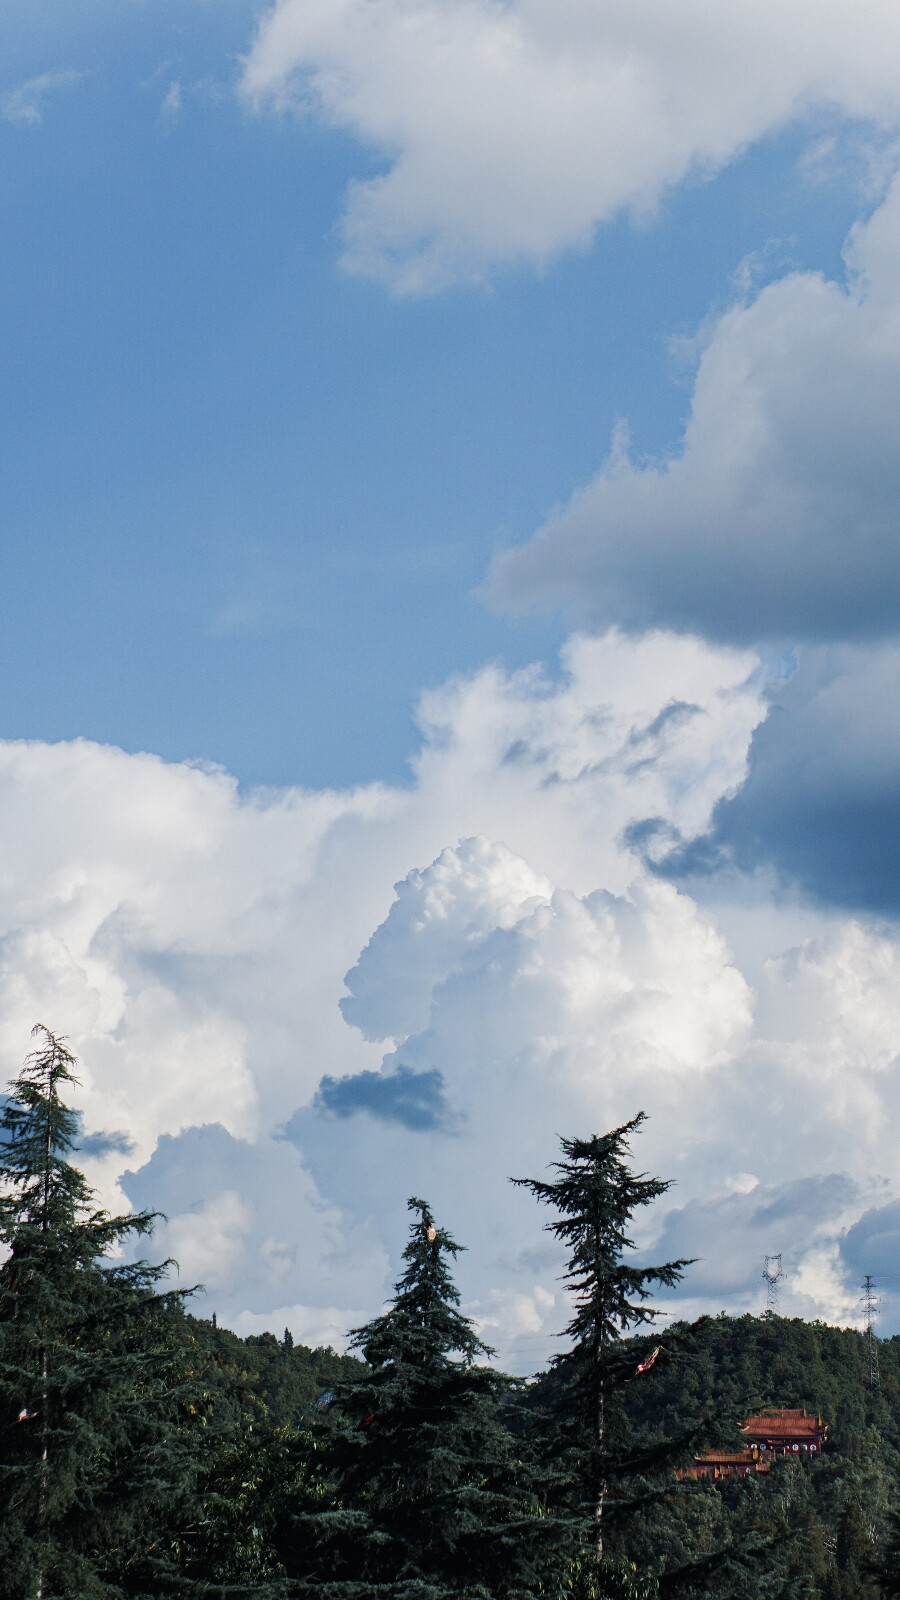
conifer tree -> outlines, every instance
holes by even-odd
[[[352,1343],[370,1366],[362,1380],[338,1388],[337,1403],[327,1412],[330,1429],[321,1446],[333,1488],[330,1503],[300,1521],[300,1546],[288,1568],[301,1580],[296,1591],[331,1599],[435,1600],[450,1594],[496,1600],[538,1593],[554,1539],[554,1521],[540,1514],[538,1473],[526,1458],[526,1446],[506,1425],[516,1382],[485,1363],[493,1353],[478,1337],[470,1319],[463,1315],[447,1261],[461,1249],[445,1230],[437,1227],[427,1202],[413,1198],[408,1205],[415,1215],[404,1257],[406,1265],[389,1310],[352,1334]]]
[[[610,1133],[585,1139],[561,1139],[563,1159],[553,1167],[559,1176],[553,1180],[513,1179],[561,1214],[546,1226],[568,1249],[565,1277],[576,1307],[565,1332],[572,1346],[551,1361],[555,1448],[569,1477],[569,1509],[582,1554],[574,1560],[575,1585],[594,1595],[646,1593],[630,1573],[622,1527],[644,1496],[639,1480],[668,1467],[678,1447],[671,1444],[640,1446],[632,1436],[620,1401],[631,1380],[648,1378],[656,1359],[653,1349],[620,1344],[624,1334],[652,1323],[660,1313],[647,1303],[654,1288],[677,1285],[690,1261],[680,1260],[649,1268],[630,1264],[625,1254],[634,1247],[628,1231],[633,1214],[667,1191],[670,1183],[635,1172],[629,1167],[630,1137],[645,1121],[643,1112]]]
[[[185,1392],[176,1351],[182,1336],[181,1293],[157,1291],[167,1265],[106,1263],[105,1257],[131,1235],[147,1235],[155,1219],[147,1212],[117,1218],[95,1208],[86,1181],[67,1158],[76,1143],[77,1120],[61,1096],[74,1079],[74,1059],[62,1041],[39,1027],[40,1043],[13,1084],[0,1116],[0,1240],[9,1252],[0,1269],[0,1598],[8,1600],[105,1597],[142,1591],[168,1505],[187,1488],[188,1462],[182,1443]]]
[[[864,1564],[863,1570],[877,1582],[879,1593],[887,1600],[900,1600],[900,1514],[895,1510],[890,1516],[876,1557]],[[835,1583],[836,1590],[839,1583]]]

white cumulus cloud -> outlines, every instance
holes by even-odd
[[[873,216],[847,242],[848,281],[843,285],[811,272],[789,274],[724,314],[712,329],[696,374],[690,414],[679,450],[664,460],[635,463],[621,435],[600,474],[522,548],[505,552],[495,565],[494,594],[508,606],[567,603],[583,623],[682,628],[733,641],[867,640],[897,634],[900,599],[898,431],[900,422],[900,189],[898,180]]]
[[[352,270],[380,277],[401,293],[434,289],[454,279],[478,277],[500,262],[545,262],[563,249],[587,244],[596,225],[624,208],[646,213],[664,190],[693,171],[714,172],[763,135],[816,106],[895,129],[898,121],[897,76],[900,18],[888,0],[762,0],[751,6],[740,0],[621,0],[420,0],[279,0],[264,14],[245,64],[242,90],[256,104],[292,105],[351,132],[383,158],[385,170],[351,185],[343,224],[345,263]]]
[[[900,1179],[894,1141],[900,1074],[891,1049],[899,942],[891,927],[774,904],[746,939],[741,921],[647,873],[624,842],[632,824],[653,815],[689,833],[707,826],[717,799],[741,786],[750,738],[765,713],[764,686],[754,655],[659,633],[636,639],[614,634],[570,641],[559,672],[485,670],[424,697],[422,746],[407,788],[243,793],[226,773],[86,744],[0,743],[0,1052],[12,1076],[37,1018],[68,1036],[79,1059],[87,1170],[106,1198],[165,1211],[155,1247],[181,1259],[184,1280],[207,1283],[207,1308],[237,1328],[320,1339],[378,1310],[400,1257],[409,1193],[424,1193],[469,1251],[459,1263],[463,1295],[504,1358],[526,1371],[548,1354],[563,1314],[558,1254],[531,1199],[506,1178],[541,1173],[557,1152],[557,1135],[600,1130],[644,1108],[650,1115],[636,1158],[679,1184],[640,1234],[696,1235],[706,1262],[688,1305],[744,1304],[753,1294],[754,1256],[789,1232],[797,1305],[811,1306],[816,1282],[832,1307],[845,1264],[841,1231],[853,1223],[856,1255],[888,1225],[863,1215],[890,1205]],[[729,1195],[730,1236],[703,1209],[714,1194]],[[750,1266],[736,1281],[728,1266],[729,1239],[742,1241]]]

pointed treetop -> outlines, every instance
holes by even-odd
[[[41,1042],[28,1056],[18,1077],[9,1085],[8,1097],[0,1113],[0,1190],[7,1191],[0,1201],[0,1215],[15,1211],[19,1221],[37,1226],[43,1231],[66,1217],[72,1218],[90,1196],[82,1175],[65,1159],[76,1145],[79,1119],[60,1097],[63,1087],[76,1082],[74,1057],[62,1040],[40,1023],[31,1032]]]
[[[562,1215],[544,1227],[573,1247],[586,1242],[597,1250],[597,1207],[602,1207],[604,1216],[603,1243],[606,1249],[615,1253],[634,1246],[625,1229],[633,1213],[671,1188],[671,1181],[647,1177],[645,1173],[634,1173],[627,1164],[630,1153],[630,1137],[646,1120],[646,1113],[640,1112],[624,1124],[605,1134],[582,1139],[559,1138],[565,1160],[553,1163],[553,1170],[561,1175],[556,1181],[513,1179],[514,1184],[528,1188],[539,1199],[554,1206]]]
[[[126,1236],[150,1233],[155,1219],[151,1212],[137,1212],[116,1219],[95,1208],[93,1193],[83,1175],[66,1159],[78,1143],[79,1119],[62,1097],[67,1085],[79,1083],[75,1071],[77,1062],[63,1040],[40,1023],[31,1032],[40,1042],[27,1058],[18,1077],[9,1084],[5,1102],[0,1107],[0,1238],[20,1253],[26,1246],[60,1250],[83,1264],[106,1254]]]
[[[420,1248],[431,1246],[434,1257],[438,1258],[443,1250],[454,1257],[465,1249],[454,1241],[446,1230],[438,1228],[428,1202],[417,1197],[410,1197],[407,1202],[407,1209],[418,1214],[418,1222],[411,1225],[409,1241],[404,1251],[404,1259],[411,1260],[416,1256]]]
[[[473,1322],[457,1310],[461,1298],[451,1275],[447,1258],[455,1258],[463,1249],[445,1229],[439,1227],[426,1200],[411,1196],[407,1207],[415,1216],[403,1255],[407,1267],[395,1286],[391,1309],[365,1326],[353,1331],[351,1342],[374,1365],[401,1360],[420,1364],[447,1363],[455,1358],[468,1365],[480,1356],[489,1357],[495,1353],[476,1336]]]
[[[683,1259],[656,1267],[632,1266],[623,1257],[635,1247],[628,1228],[633,1213],[666,1192],[672,1182],[633,1172],[629,1165],[631,1136],[647,1119],[641,1111],[634,1118],[607,1133],[583,1139],[560,1139],[564,1159],[553,1165],[559,1176],[556,1180],[513,1179],[514,1184],[528,1188],[540,1201],[552,1205],[560,1215],[544,1226],[567,1245],[568,1263],[564,1277],[575,1297],[576,1314],[565,1331],[576,1339],[604,1345],[616,1339],[626,1328],[655,1320],[659,1313],[645,1304],[653,1287],[673,1287],[691,1262]]]
[[[64,1156],[75,1147],[78,1129],[77,1117],[61,1099],[61,1086],[70,1083],[80,1083],[75,1073],[76,1059],[66,1047],[63,1037],[55,1036],[45,1025],[38,1023],[31,1029],[31,1038],[40,1038],[40,1046],[28,1054],[18,1077],[10,1086],[11,1098],[19,1103],[24,1113],[45,1111],[52,1107],[52,1144],[55,1151]]]

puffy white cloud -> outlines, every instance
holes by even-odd
[[[896,967],[900,954],[898,931],[833,917],[814,937],[768,961],[754,994],[720,934],[693,901],[639,878],[625,897],[555,893],[488,937],[473,942],[461,924],[455,960],[448,955],[445,977],[433,985],[428,1027],[399,1043],[384,1065],[443,1072],[449,1099],[466,1117],[443,1165],[430,1143],[414,1169],[475,1238],[488,1194],[489,1227],[473,1282],[477,1315],[496,1328],[498,1305],[511,1308],[503,1345],[507,1358],[524,1365],[538,1345],[546,1353],[562,1310],[544,1305],[542,1339],[515,1336],[526,1280],[535,1268],[528,1241],[535,1221],[499,1180],[501,1170],[537,1174],[554,1153],[554,1134],[603,1129],[644,1108],[651,1116],[637,1152],[642,1165],[678,1179],[675,1201],[655,1242],[647,1217],[639,1222],[641,1243],[654,1257],[699,1256],[670,1308],[690,1315],[725,1305],[741,1310],[760,1306],[762,1255],[783,1252],[786,1272],[781,1306],[790,1313],[852,1319],[858,1299],[851,1272],[864,1248],[843,1254],[843,1235],[900,1183],[895,1134],[900,1101]],[[367,947],[368,989],[390,990],[394,974],[418,963],[417,941],[424,928],[405,905],[406,948],[385,923]],[[428,873],[416,872],[397,901],[428,892]],[[547,1255],[542,1287],[551,1289],[553,1264]]]
[[[408,1030],[401,1054],[410,1066],[438,1063],[455,1084],[485,1083],[492,1098],[503,1097],[502,1070],[511,1071],[510,1094],[527,1068],[553,1097],[575,1085],[585,1089],[595,1112],[609,1121],[652,1084],[655,1091],[669,1074],[704,1072],[730,1057],[750,1023],[749,994],[725,944],[691,900],[663,882],[640,878],[623,898],[599,890],[584,899],[560,889],[550,899],[524,903],[513,926],[497,925],[477,943],[462,924],[454,951],[447,951],[443,970],[433,974],[427,1030]],[[417,961],[421,925],[409,918],[406,944],[391,936],[389,918],[383,951],[377,933],[366,950],[368,992],[389,990],[396,974]],[[497,858],[486,841],[465,841],[460,852],[471,861],[474,843],[490,874],[511,861],[507,850]],[[355,969],[346,978],[361,1022],[372,1024],[371,1006],[358,1000]],[[429,873],[416,873],[406,890],[428,896]],[[436,866],[446,866],[446,851]]]
[[[89,1132],[99,1126],[127,1127],[140,1155],[149,1155],[159,1135],[215,1119],[236,1134],[253,1133],[257,1111],[252,1058],[262,1041],[249,1038],[241,1007],[222,998],[248,984],[264,1014],[267,981],[276,980],[281,932],[305,914],[293,904],[327,836],[341,816],[371,814],[383,801],[377,790],[358,796],[263,794],[240,800],[235,781],[220,772],[77,742],[71,744],[7,743],[0,746],[0,815],[5,841],[0,898],[0,1046],[7,1061],[19,1055],[28,1025],[38,1017],[56,1030],[70,1032],[84,1058],[84,1108]],[[302,994],[302,972],[293,980]]]
[[[302,1343],[312,1348],[344,1348],[349,1327],[361,1325],[371,1312],[371,1306],[353,1311],[345,1307],[309,1307],[301,1303],[276,1307],[262,1314],[243,1312],[231,1320],[234,1330],[243,1337],[275,1331],[280,1339],[283,1328],[289,1329],[295,1343]]]
[[[772,908],[760,947],[774,959],[748,975],[738,916],[733,947],[720,914],[645,871],[623,842],[630,826],[651,814],[690,834],[707,827],[718,798],[741,785],[749,740],[765,710],[754,656],[660,633],[638,640],[616,635],[571,641],[560,673],[485,671],[424,697],[423,744],[407,789],[243,794],[225,773],[87,745],[0,744],[0,1050],[12,1074],[36,1017],[67,1033],[80,1059],[88,1171],[105,1196],[165,1210],[157,1245],[208,1286],[207,1307],[240,1329],[329,1338],[379,1308],[405,1237],[407,1194],[425,1192],[470,1252],[459,1265],[466,1300],[503,1356],[525,1370],[540,1363],[563,1316],[556,1249],[531,1198],[505,1180],[542,1171],[556,1153],[556,1135],[603,1128],[643,1107],[651,1117],[637,1153],[641,1164],[679,1181],[670,1225],[664,1205],[641,1225],[644,1246],[662,1226],[710,1237],[714,1248],[693,1292],[696,1304],[744,1303],[751,1278],[733,1284],[727,1270],[728,1232],[711,1228],[703,1205],[725,1192],[748,1254],[770,1246],[790,1217],[798,1305],[857,1258],[838,1253],[842,1227],[889,1203],[899,1177],[891,1134],[900,1079],[891,1051],[897,947],[893,931],[807,912],[809,943],[787,957],[797,917]],[[813,1179],[844,1204],[819,1205]],[[780,1194],[778,1216],[755,1189]]]
[[[700,359],[681,449],[669,459],[639,464],[631,460],[623,436],[599,476],[523,547],[503,553],[495,567],[493,593],[506,605],[567,603],[582,621],[682,628],[733,641],[869,640],[896,634],[900,589],[897,438],[900,422],[900,180],[867,224],[856,229],[848,244],[849,282],[843,286],[816,273],[795,273],[769,285],[748,303],[736,305],[716,322]]]
[[[460,954],[483,940],[497,929],[512,927],[536,904],[548,902],[552,885],[506,847],[478,837],[463,841],[458,848],[447,847],[433,864],[423,871],[414,870],[395,887],[397,895],[386,920],[362,954],[350,978],[351,995],[340,1003],[346,1021],[358,1025],[365,1038],[383,1040],[391,1036],[407,1036],[427,1025],[433,987],[457,965]],[[390,960],[392,984],[384,985],[385,950],[402,952],[401,960]]]
[[[586,894],[599,884],[617,893],[629,883],[633,866],[620,844],[623,831],[636,819],[659,814],[686,833],[703,828],[720,796],[737,788],[745,775],[748,737],[765,714],[765,683],[756,657],[749,651],[714,650],[699,640],[654,634],[631,640],[613,631],[601,638],[573,638],[562,651],[563,680],[555,681],[537,667],[508,675],[494,666],[423,695],[419,718],[426,742],[414,766],[424,812],[434,824],[441,844],[479,832],[504,843],[555,884]]]
[[[888,0],[797,0],[790,7],[768,0],[749,6],[741,0],[619,0],[600,6],[590,0],[284,0],[265,12],[244,68],[243,89],[252,102],[296,106],[354,134],[383,157],[386,170],[351,185],[343,225],[346,266],[383,279],[400,292],[431,290],[454,279],[481,276],[496,262],[544,262],[563,249],[588,243],[596,225],[625,207],[645,213],[665,189],[693,171],[714,172],[763,135],[816,106],[895,129],[897,123],[896,68],[900,20]]]
[[[232,1281],[242,1269],[244,1257],[244,1237],[250,1232],[253,1222],[252,1209],[233,1188],[213,1196],[195,1211],[185,1213],[169,1219],[165,1231],[165,1244],[179,1265],[182,1278],[189,1283],[202,1283],[212,1290]]]
[[[701,1135],[704,1104],[718,1102],[717,1071],[730,1065],[750,1030],[752,996],[724,941],[689,898],[652,879],[638,879],[625,897],[599,891],[583,898],[559,889],[547,900],[523,903],[518,920],[474,941],[461,923],[457,947],[433,982],[428,1026],[401,1041],[384,1066],[443,1073],[448,1103],[460,1119],[442,1153],[424,1145],[410,1173],[449,1212],[463,1240],[479,1240],[479,1260],[468,1273],[478,1315],[507,1352],[525,1358],[515,1334],[533,1332],[522,1318],[523,1277],[534,1270],[528,1253],[543,1222],[532,1202],[506,1184],[507,1175],[538,1174],[557,1153],[556,1135],[603,1130],[645,1108],[652,1118],[638,1157],[687,1176],[695,1160],[707,1174],[710,1160]],[[367,990],[390,992],[397,974],[417,966],[421,922],[408,915],[405,946],[386,922],[384,947],[376,933],[367,950]],[[490,850],[482,841],[479,854],[492,878],[505,863],[507,852],[489,862]],[[428,872],[404,886],[408,895],[429,895]],[[553,1329],[550,1302],[543,1301],[538,1326]],[[373,1022],[365,1000],[357,1007],[361,1024]],[[553,1289],[552,1263],[542,1289]],[[320,1183],[329,1183],[328,1173],[316,1167]],[[347,983],[354,994],[357,974],[350,972]],[[471,863],[472,850],[464,845],[460,853]]]
[[[489,1344],[492,1337],[498,1337],[507,1345],[514,1339],[521,1348],[522,1341],[530,1336],[546,1337],[548,1327],[552,1336],[558,1317],[558,1297],[537,1283],[530,1291],[491,1290],[486,1307],[470,1304],[469,1311],[475,1318],[480,1336]]]

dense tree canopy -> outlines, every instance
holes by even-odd
[[[184,1362],[182,1294],[158,1288],[166,1266],[111,1264],[106,1258],[124,1239],[149,1233],[154,1219],[146,1212],[115,1218],[96,1208],[83,1178],[67,1159],[76,1138],[76,1122],[61,1093],[73,1080],[74,1059],[59,1039],[39,1028],[39,1044],[13,1086],[0,1115],[0,1237],[8,1252],[0,1271],[0,1589],[5,1600],[61,1595],[85,1597],[126,1593],[151,1575],[153,1532],[173,1500],[189,1495],[192,1467],[185,1422],[198,1398]]]
[[[557,1214],[548,1225],[566,1246],[573,1310],[563,1351],[533,1383],[506,1378],[462,1309],[451,1269],[460,1247],[417,1198],[401,1275],[387,1310],[350,1336],[351,1354],[310,1350],[268,1333],[245,1340],[185,1311],[184,1293],[165,1288],[166,1266],[128,1260],[120,1248],[151,1233],[152,1213],[113,1217],[100,1210],[73,1162],[78,1123],[66,1101],[76,1066],[63,1041],[39,1028],[37,1044],[0,1112],[0,1498],[0,1600],[345,1600],[653,1600],[669,1593],[723,1600],[874,1600],[900,1595],[900,1339],[880,1341],[881,1385],[870,1389],[862,1334],[778,1317],[707,1318],[655,1332],[654,1291],[676,1285],[688,1262],[643,1267],[630,1255],[629,1220],[668,1186],[631,1169],[629,1143],[641,1117],[603,1136],[565,1141],[552,1178],[522,1181]],[[823,1413],[830,1429],[826,1453],[812,1463],[786,1459],[745,1481],[681,1484],[674,1470],[704,1439],[740,1444],[735,1422],[759,1404],[803,1405]]]
[[[524,1438],[510,1431],[517,1385],[488,1363],[491,1353],[462,1312],[448,1265],[460,1248],[436,1222],[426,1201],[410,1200],[414,1218],[404,1256],[406,1266],[387,1312],[353,1333],[351,1343],[367,1363],[360,1377],[339,1387],[324,1450],[335,1489],[334,1500],[300,1523],[302,1549],[316,1551],[314,1563],[306,1568],[304,1588],[337,1600],[361,1594],[419,1600],[446,1595],[492,1597],[537,1595],[553,1558],[553,1521],[541,1512],[541,1477]]]
[[[556,1380],[550,1391],[554,1420],[552,1448],[563,1454],[570,1482],[569,1513],[580,1525],[581,1544],[593,1546],[595,1572],[592,1581],[604,1585],[598,1569],[605,1568],[607,1585],[621,1566],[621,1543],[609,1537],[648,1491],[639,1487],[640,1476],[669,1469],[680,1446],[665,1440],[640,1447],[627,1421],[621,1399],[628,1384],[654,1369],[662,1348],[650,1349],[637,1361],[634,1348],[621,1349],[622,1336],[636,1327],[653,1323],[660,1313],[647,1302],[655,1288],[675,1286],[690,1263],[682,1260],[651,1267],[637,1265],[628,1255],[634,1248],[629,1232],[633,1214],[665,1192],[669,1183],[634,1172],[628,1164],[631,1137],[645,1119],[642,1114],[604,1136],[561,1140],[563,1159],[555,1164],[555,1179],[514,1179],[559,1214],[545,1226],[564,1243],[568,1255],[565,1280],[575,1307],[566,1332],[571,1345],[550,1363]]]

